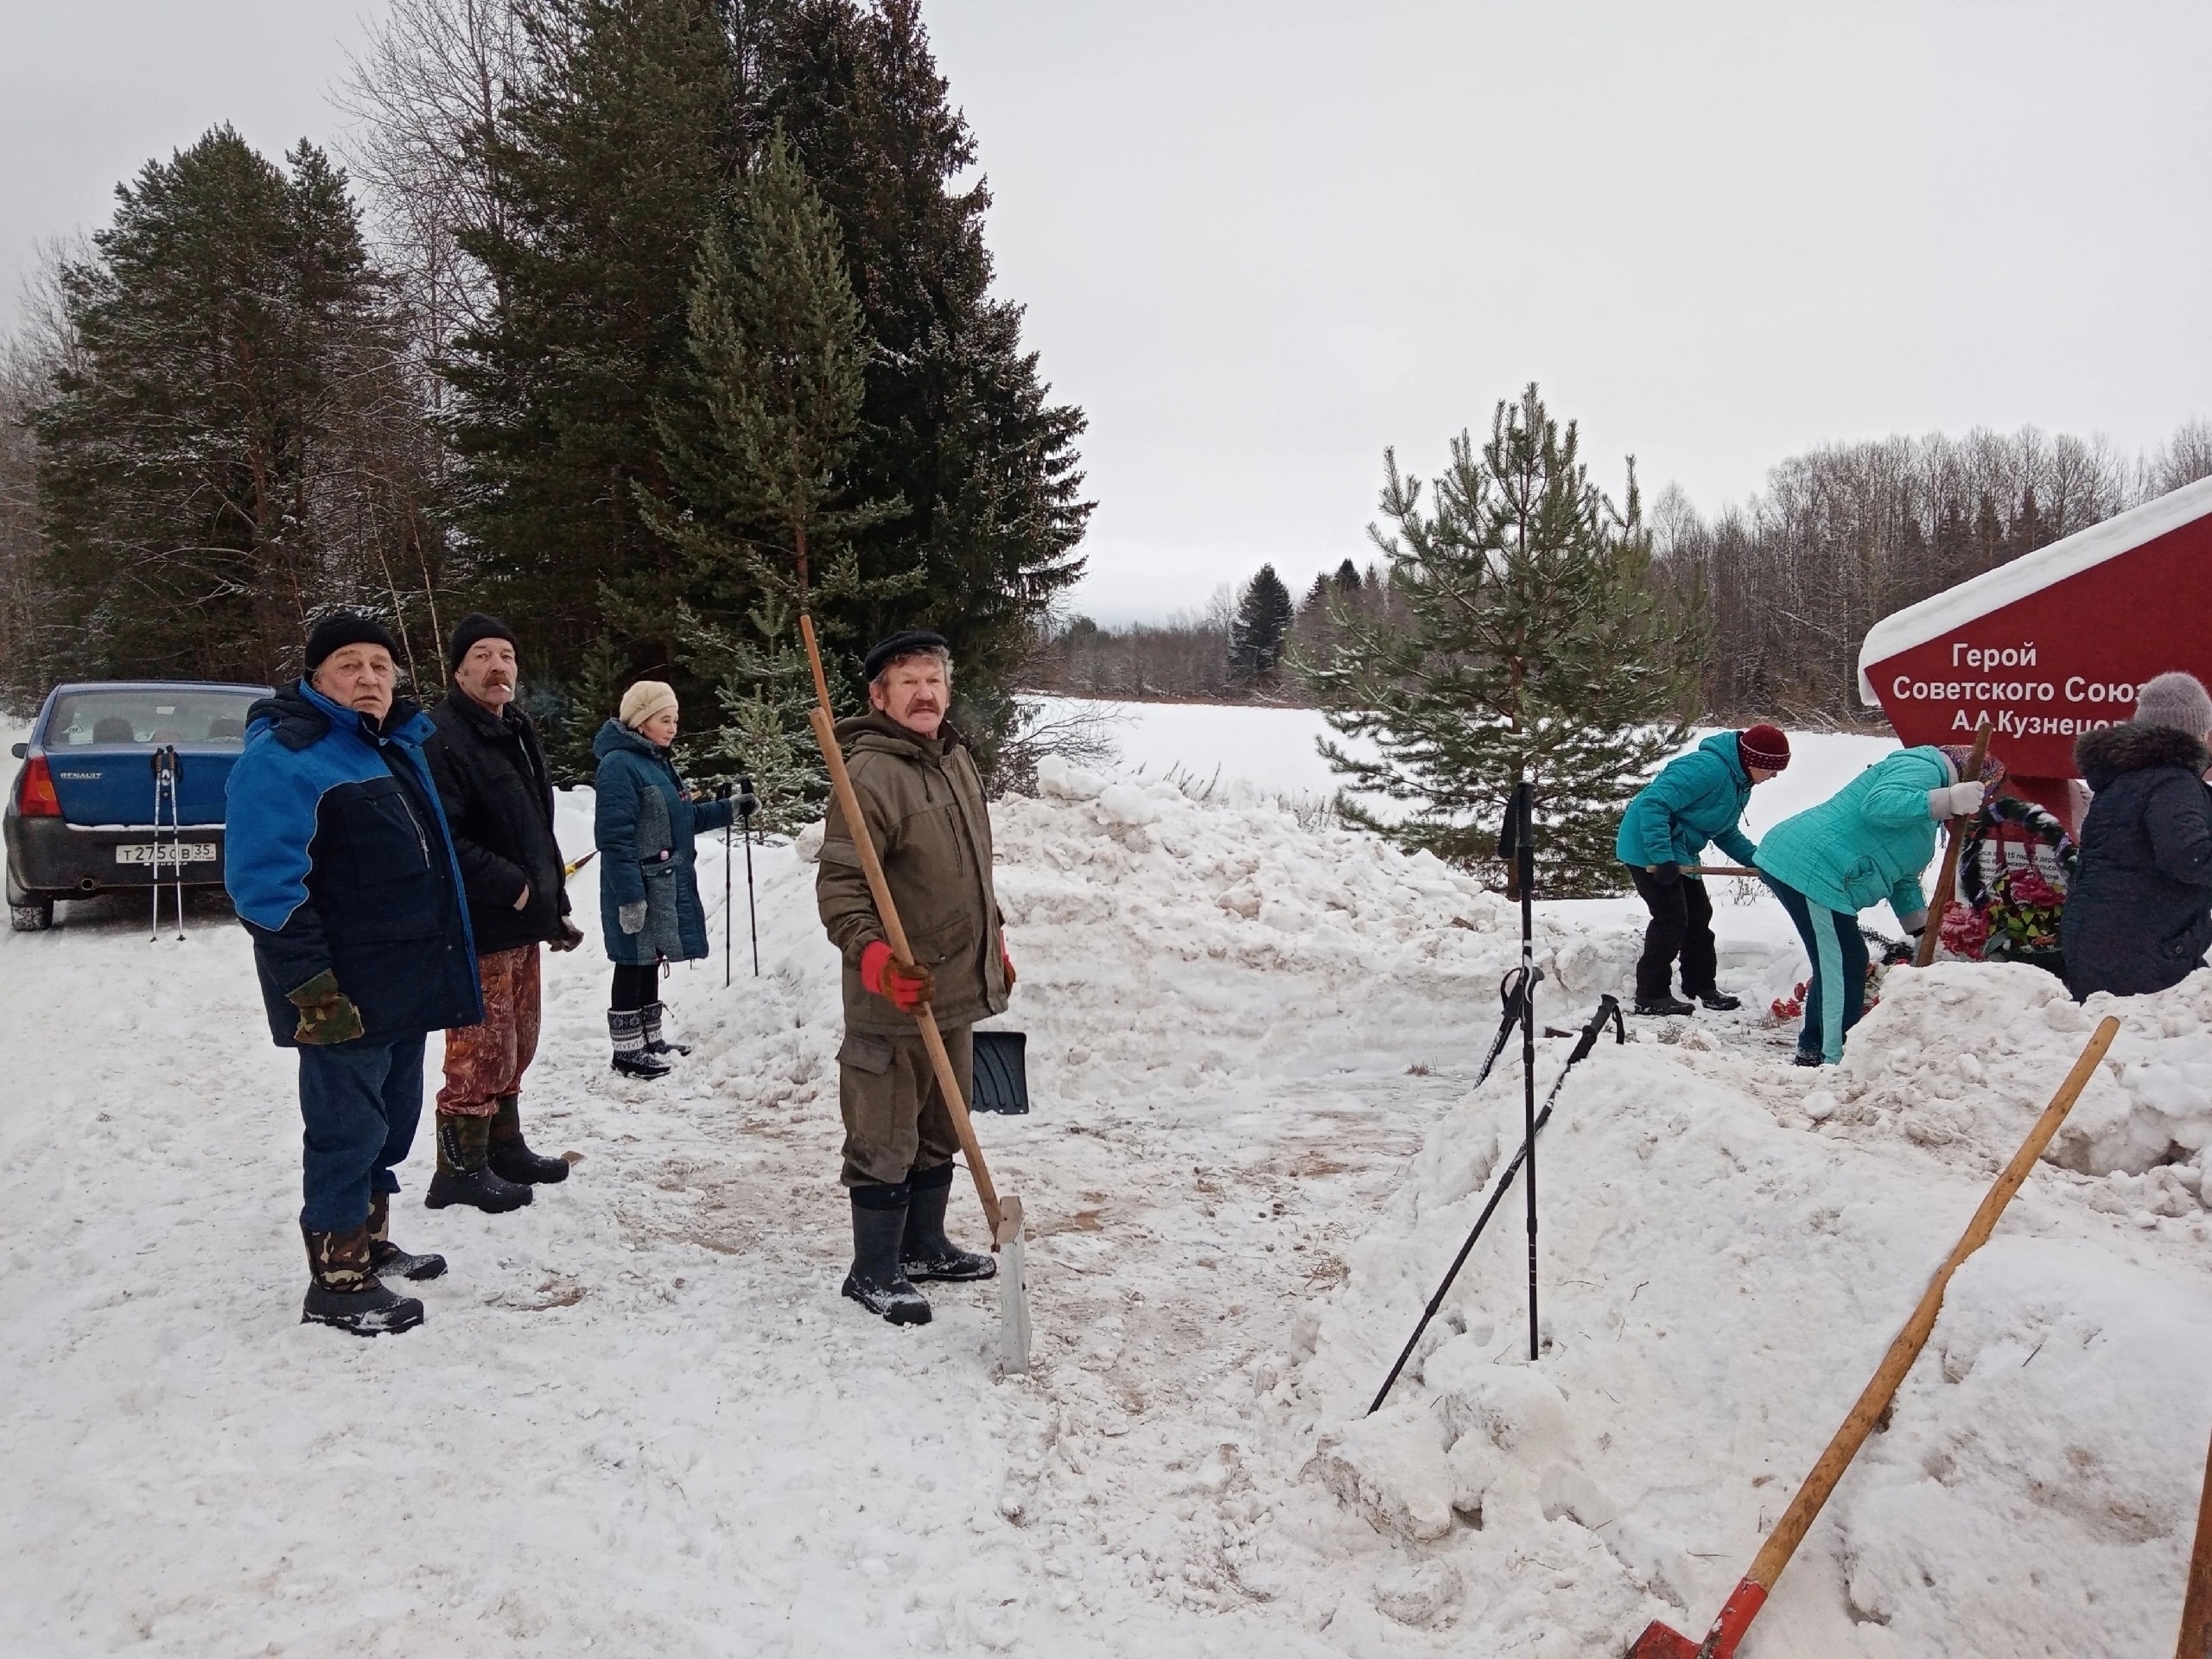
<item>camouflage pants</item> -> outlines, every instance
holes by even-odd
[[[444,1083],[437,1096],[436,1109],[442,1114],[490,1117],[496,1114],[499,1096],[520,1093],[523,1077],[535,1055],[541,1020],[540,950],[533,944],[480,957],[478,965],[486,1017],[480,1025],[448,1030],[445,1035]]]
[[[960,1152],[956,1130],[919,1034],[891,1036],[851,1032],[840,1049],[840,1103],[846,1131],[842,1179],[844,1185],[897,1185],[916,1173],[949,1163]],[[941,1032],[957,1081],[964,1096],[971,1090],[972,1027],[946,1027]]]

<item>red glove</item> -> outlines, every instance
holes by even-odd
[[[1002,935],[1001,940],[1001,955],[1006,988],[1010,993],[1016,982],[1017,976]]]
[[[904,1013],[912,1014],[934,999],[934,983],[929,969],[919,964],[902,964],[896,961],[888,943],[876,939],[863,947],[858,971],[864,988],[886,998]]]

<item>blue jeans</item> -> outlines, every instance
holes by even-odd
[[[416,1033],[383,1040],[299,1046],[299,1084],[303,1125],[303,1227],[315,1231],[341,1232],[361,1225],[367,1218],[372,1189],[393,1194],[400,1186],[393,1170],[409,1154],[422,1108],[425,1033]]]
[[[1868,954],[1866,940],[1859,930],[1856,914],[1846,915],[1813,904],[1805,894],[1767,874],[1762,877],[1786,909],[1808,952],[1812,971],[1803,1009],[1804,1023],[1797,1040],[1799,1053],[1817,1056],[1832,1065],[1840,1060],[1842,1036],[1863,1018]],[[1840,1008],[1840,1019],[1832,1033],[1826,1029],[1828,1008]]]

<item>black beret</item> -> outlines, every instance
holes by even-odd
[[[520,642],[503,621],[488,614],[478,613],[464,617],[453,632],[448,652],[448,668],[456,671],[474,645],[486,639],[504,639],[518,652]]]
[[[372,644],[382,646],[397,661],[401,652],[394,638],[382,624],[372,618],[353,612],[336,612],[318,621],[308,635],[304,651],[304,666],[311,677],[321,662],[336,651],[350,645]]]
[[[888,636],[869,650],[864,660],[864,678],[872,684],[893,662],[904,656],[934,651],[949,651],[949,642],[940,634],[928,630],[903,630]]]

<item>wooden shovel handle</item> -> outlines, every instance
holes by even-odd
[[[829,771],[833,792],[848,826],[887,939],[898,963],[911,967],[914,962],[895,905],[836,736],[830,712],[826,678],[810,620],[804,612],[798,619],[817,691],[817,704],[810,713],[810,722]],[[915,1020],[975,1183],[996,1251],[1003,1211],[975,1133],[968,1108],[931,1007],[925,1003],[915,1009]]]
[[[1875,1374],[1767,1539],[1746,1578],[1770,1591],[1920,1353],[1941,1310],[1944,1293],[1957,1268],[1990,1236],[2001,1215],[2056,1133],[2120,1029],[2119,1020],[2109,1015],[2101,1021],[2079,1058],[2026,1138],[1985,1197],[1961,1238],[1931,1280],[1914,1313],[1894,1339]]]
[[[1932,963],[1938,945],[1941,924],[1955,893],[1958,866],[1968,820],[1964,816],[1955,816],[1948,821],[1949,834],[1939,878],[1915,957],[1915,966],[1924,967]],[[1978,781],[1992,735],[1991,728],[1985,721],[1977,728],[1967,767],[1974,776],[1960,781]]]

